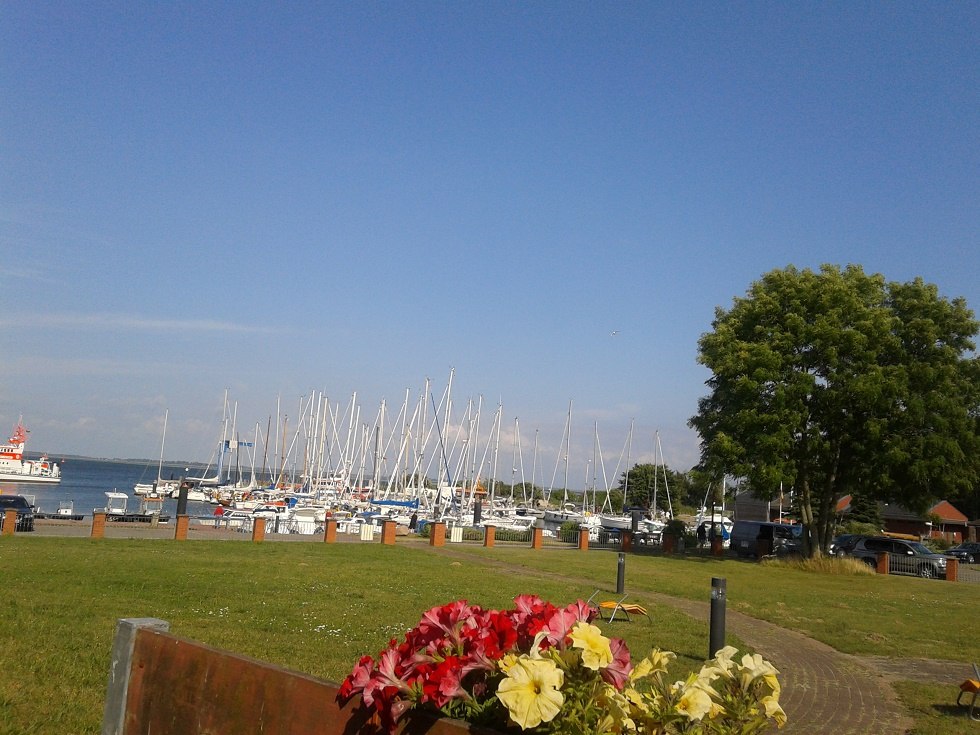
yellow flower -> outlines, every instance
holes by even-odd
[[[649,676],[666,672],[669,662],[676,658],[676,654],[669,651],[663,651],[659,649],[654,649],[650,654],[636,665],[631,672],[629,678],[631,682],[639,681]]]
[[[623,691],[623,695],[630,707],[644,714],[648,714],[651,710],[651,706],[658,706],[662,704],[663,698],[655,693],[651,693],[641,692],[629,686]]]
[[[725,646],[717,652],[713,660],[719,667],[725,670],[731,669],[733,665],[732,659],[737,652],[737,648],[730,646]]]
[[[543,722],[549,722],[557,716],[564,701],[563,695],[559,690],[564,682],[563,673],[550,659],[532,659],[522,656],[507,672],[507,677],[502,680],[497,689],[497,697],[508,709],[511,719],[523,729],[533,728]]]
[[[740,680],[743,689],[748,691],[753,682],[761,678],[772,693],[777,696],[780,692],[780,686],[777,678],[778,670],[758,654],[745,654],[741,662]]]
[[[570,634],[573,648],[582,649],[582,662],[585,667],[594,670],[607,667],[613,660],[609,639],[602,635],[599,627],[580,621],[572,629]]]
[[[766,716],[774,719],[778,727],[782,727],[786,722],[786,715],[777,701],[776,697],[770,696],[761,698],[760,702],[765,708]]]
[[[691,720],[700,720],[712,710],[712,700],[709,694],[699,686],[693,685],[685,688],[676,707],[678,712]]]
[[[498,662],[498,666],[501,671],[506,674],[514,664],[516,664],[518,660],[518,656],[513,653],[506,653]]]
[[[604,683],[602,687],[597,693],[596,699],[598,704],[605,713],[596,728],[596,732],[619,732],[636,730],[636,724],[630,716],[630,703],[625,695],[610,685]]]

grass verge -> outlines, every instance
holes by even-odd
[[[112,638],[117,618],[154,617],[168,620],[174,633],[335,681],[342,679],[362,654],[375,654],[392,638],[400,638],[428,608],[461,598],[486,607],[510,607],[514,595],[532,592],[559,605],[590,596],[592,587],[489,567],[481,560],[456,559],[407,544],[397,547],[362,544],[202,542],[175,543],[157,540],[101,540],[17,536],[0,539],[0,566],[3,570],[0,647],[0,733],[59,735],[97,733],[100,729]],[[635,625],[613,623],[609,634],[625,638],[632,651],[642,655],[657,646],[678,652],[677,674],[697,668],[706,655],[707,626],[665,606],[649,605],[655,625],[641,618]]]
[[[967,715],[967,708],[955,705],[956,697],[959,693],[959,687],[907,681],[902,681],[895,684],[895,688],[902,702],[915,719],[915,726],[909,735],[975,735],[980,729],[980,724],[971,720]]]
[[[721,557],[628,555],[625,587],[636,594],[661,593],[669,596],[708,602],[712,577],[727,579],[727,608],[803,633],[844,653],[953,660],[967,662],[980,660],[980,646],[969,622],[980,604],[980,585],[895,576],[841,573],[839,568],[833,574],[813,573],[790,563],[773,566]],[[612,588],[616,579],[617,554],[593,552],[575,554],[572,568],[567,554],[554,552],[531,554],[515,548],[488,549],[461,544],[454,553],[505,561],[529,572],[573,576],[586,586]]]

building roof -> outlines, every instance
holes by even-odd
[[[929,515],[937,515],[944,523],[965,524],[969,521],[966,516],[945,499],[935,504],[923,514],[916,513],[899,504],[879,504],[883,520],[926,521]],[[846,495],[839,500],[836,506],[836,512],[840,514],[850,513],[851,495]]]

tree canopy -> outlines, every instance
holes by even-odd
[[[923,510],[929,501],[977,487],[980,461],[980,362],[974,352],[978,324],[963,299],[943,299],[935,286],[918,279],[905,283],[886,282],[882,275],[866,275],[859,266],[824,266],[818,272],[790,267],[769,272],[751,286],[746,296],[734,299],[731,309],[717,308],[712,330],[699,340],[699,361],[711,370],[708,395],[699,401],[698,412],[690,421],[702,440],[701,468],[720,477],[723,472],[742,478],[756,495],[772,498],[781,484],[796,491],[813,550],[829,546],[835,504],[844,494],[858,494]]]

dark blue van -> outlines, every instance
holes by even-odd
[[[802,552],[802,525],[796,524],[785,524],[757,521],[736,521],[732,530],[730,548],[734,550],[739,557],[757,557],[759,553],[760,541],[767,542],[771,553],[780,556]]]

